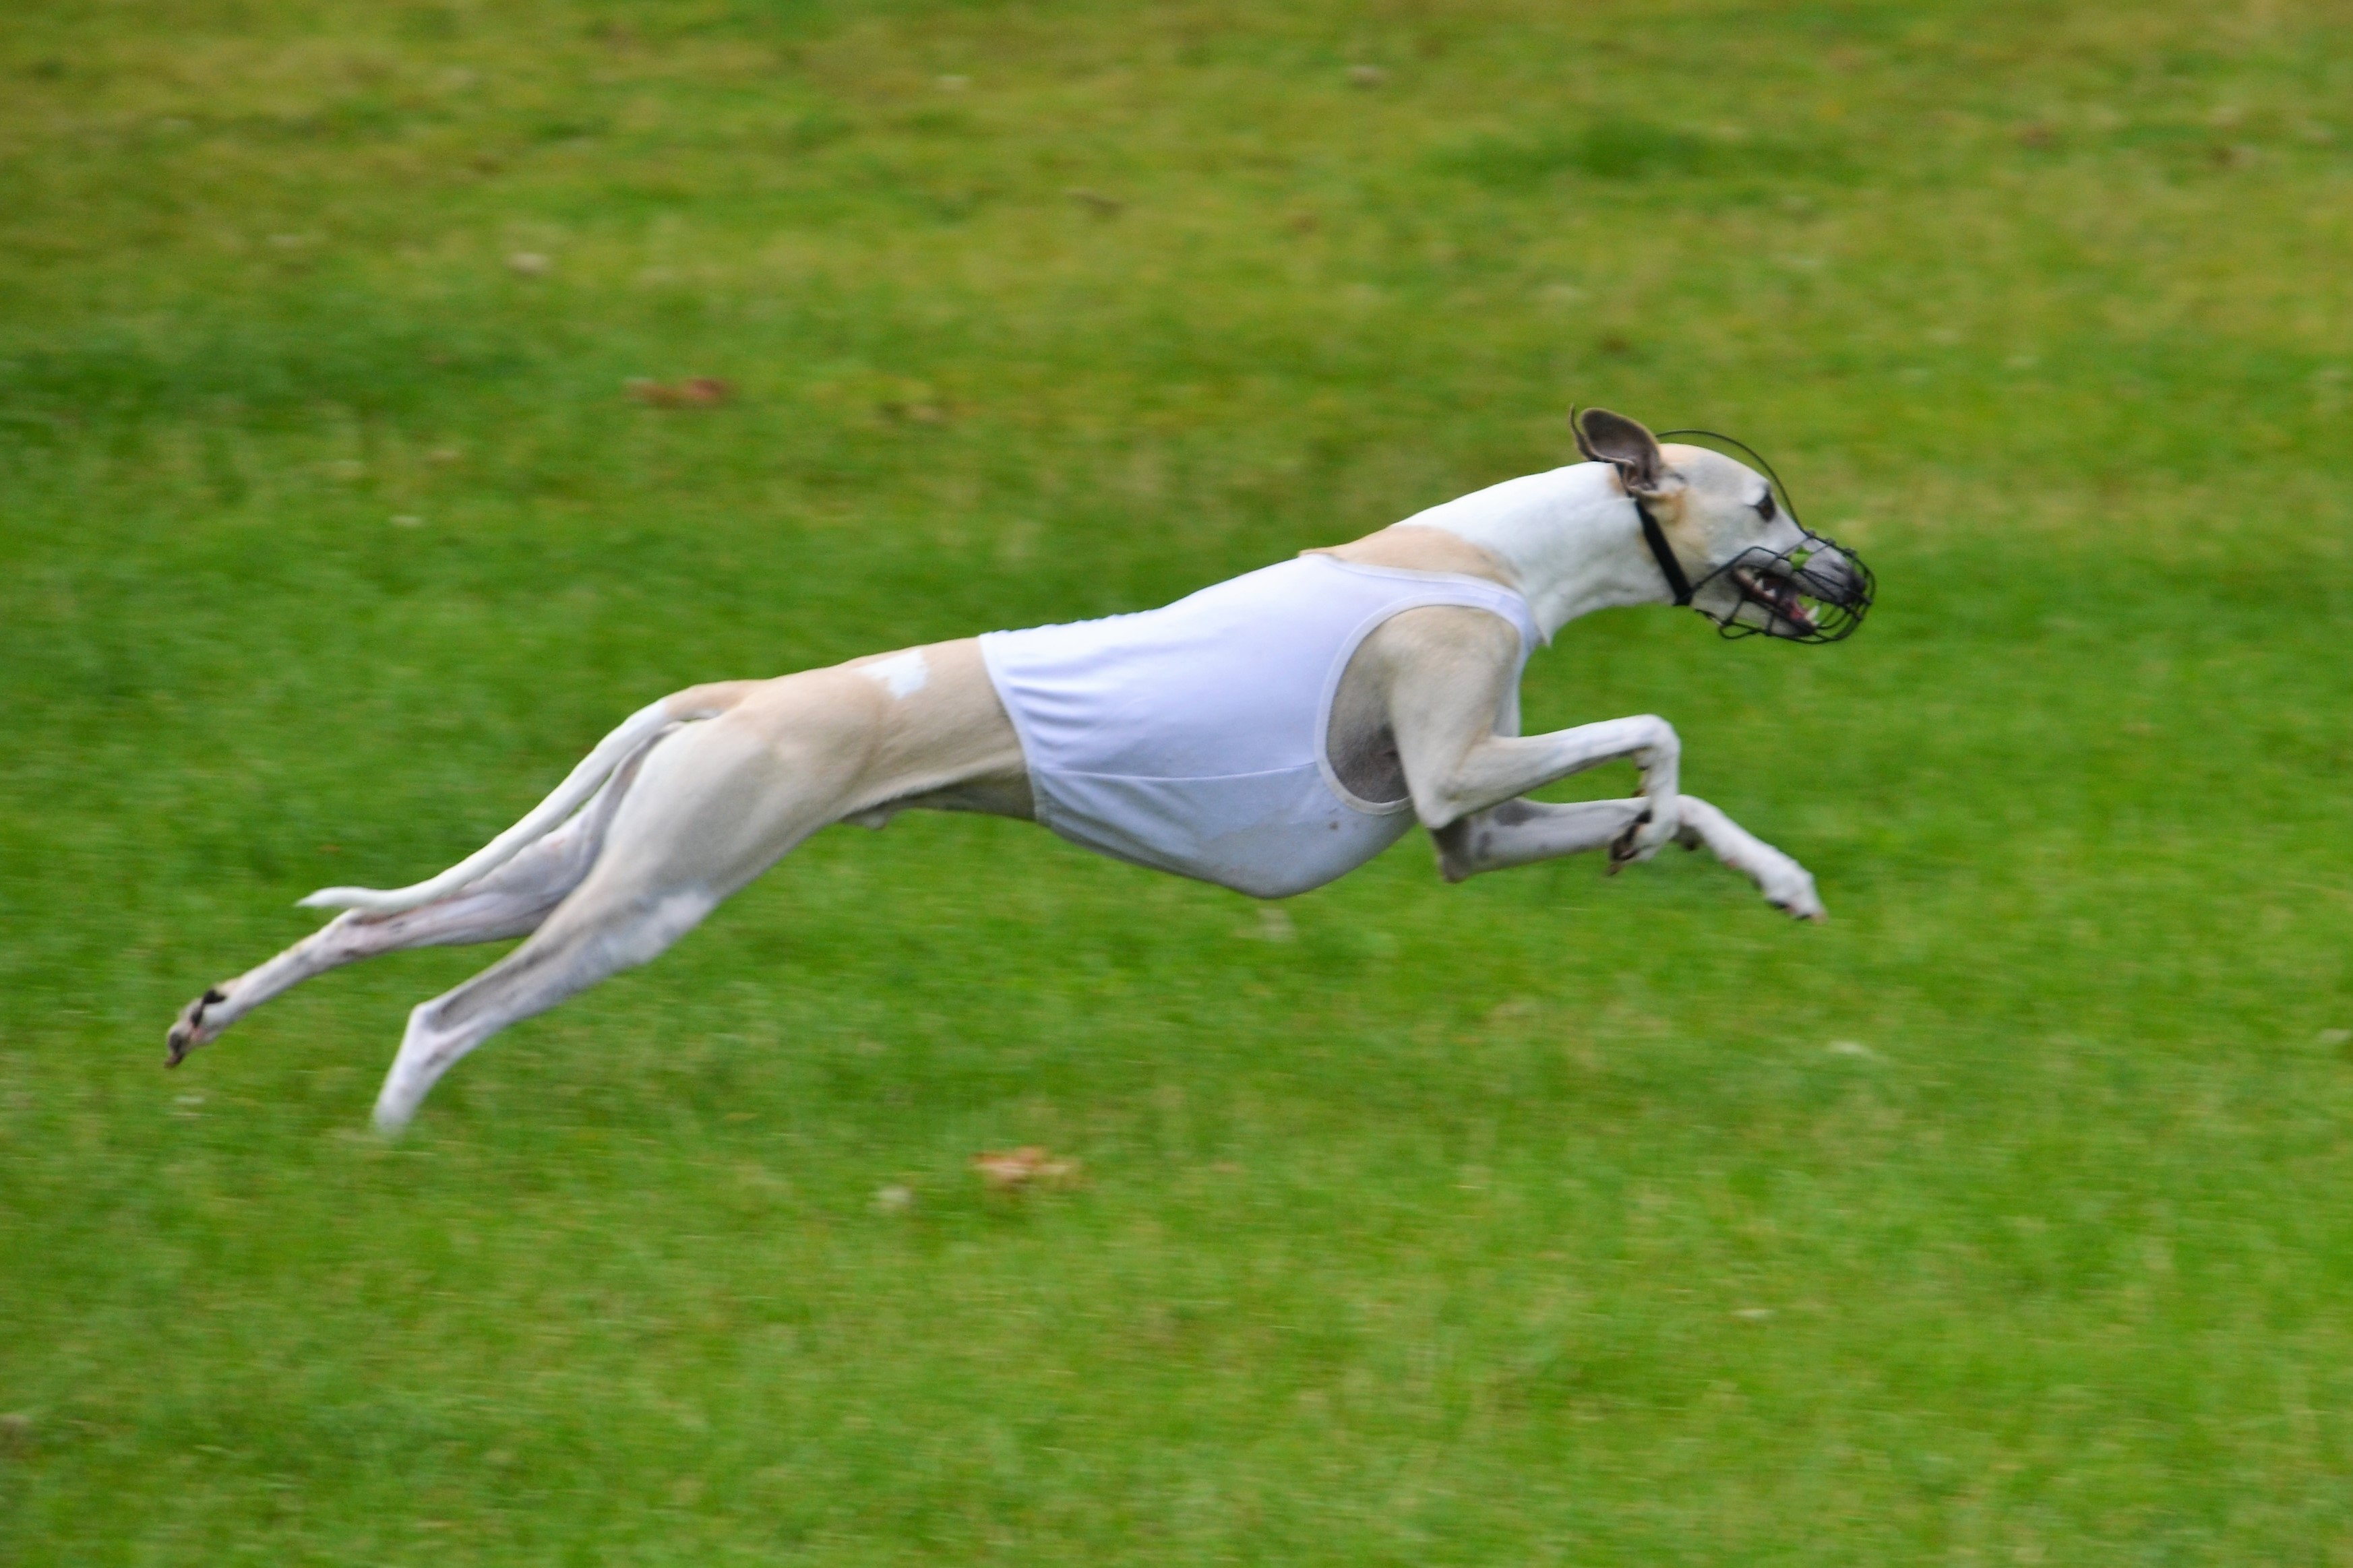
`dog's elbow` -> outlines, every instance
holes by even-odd
[[[1517,792],[1503,785],[1509,781],[1497,777],[1495,744],[1490,740],[1470,749],[1464,755],[1442,765],[1416,768],[1410,758],[1405,770],[1408,790],[1417,819],[1429,832],[1437,833]]]
[[[1430,829],[1430,835],[1436,853],[1438,868],[1444,880],[1451,884],[1459,884],[1475,874],[1480,868],[1477,863],[1477,847],[1472,840],[1473,826],[1467,819],[1459,819],[1451,825]]]
[[[1475,807],[1450,780],[1444,786],[1430,787],[1418,784],[1409,786],[1412,806],[1419,825],[1434,836],[1446,831],[1472,814]]]

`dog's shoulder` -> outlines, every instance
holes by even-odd
[[[1517,591],[1520,585],[1505,563],[1492,552],[1442,529],[1401,522],[1345,544],[1303,551],[1302,555],[1324,554],[1357,564],[1475,577]]]

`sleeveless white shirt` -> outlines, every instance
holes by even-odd
[[[1521,667],[1543,637],[1518,593],[1479,578],[1362,565],[1313,553],[1215,585],[1161,609],[1092,621],[986,634],[979,640],[985,664],[1021,742],[1040,824],[1071,841],[1122,859],[1192,877],[1264,899],[1285,897],[1327,883],[1375,857],[1410,826],[1409,800],[1367,802],[1352,795],[1331,769],[1325,742],[1333,700],[1350,658],[1364,637],[1401,610],[1435,605],[1479,607],[1503,617],[1519,632]],[[1497,718],[1505,732],[1516,732],[1516,699]]]

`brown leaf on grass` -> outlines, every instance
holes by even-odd
[[[950,411],[940,403],[921,399],[891,399],[877,404],[878,412],[891,420],[926,425],[944,425],[950,422]]]
[[[677,384],[667,384],[646,379],[633,379],[627,384],[629,395],[649,406],[663,408],[713,407],[729,402],[734,394],[732,383],[714,377],[694,377]]]
[[[1087,188],[1072,187],[1065,191],[1066,195],[1087,208],[1098,216],[1110,217],[1119,215],[1128,205],[1124,200]]]
[[[1066,1187],[1077,1182],[1082,1163],[1074,1158],[1057,1158],[1042,1146],[1026,1146],[1007,1151],[986,1151],[972,1157],[971,1165],[991,1191],[1012,1193],[1033,1187]]]

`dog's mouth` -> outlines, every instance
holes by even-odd
[[[1746,567],[1735,566],[1728,575],[1746,603],[1760,606],[1770,616],[1795,627],[1800,635],[1810,635],[1821,629],[1814,609],[1791,577],[1766,575]]]
[[[1873,575],[1853,553],[1820,536],[1809,536],[1803,544],[1783,552],[1753,548],[1718,570],[1708,581],[1721,578],[1731,594],[1730,612],[1708,611],[1726,637],[1765,634],[1782,640],[1816,643],[1841,640],[1857,629],[1872,604],[1875,584]]]

